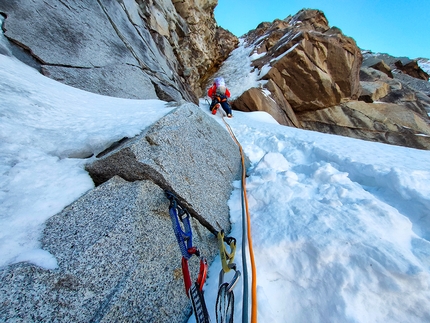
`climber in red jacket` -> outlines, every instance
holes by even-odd
[[[223,109],[227,114],[230,119],[232,116],[232,111],[230,106],[227,100],[230,98],[230,92],[226,86],[223,77],[216,77],[214,81],[213,85],[209,88],[207,94],[212,100],[210,107],[210,111],[212,111],[212,114],[215,115],[220,105],[221,105]]]

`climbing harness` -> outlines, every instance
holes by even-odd
[[[244,280],[243,285],[243,296],[242,323],[248,323],[248,274],[246,258],[246,239],[248,242],[248,246],[252,272],[251,295],[251,302],[252,306],[251,311],[251,323],[257,323],[257,277],[254,253],[253,252],[249,207],[248,206],[248,200],[246,190],[246,174],[245,161],[243,149],[230,126],[223,117],[224,123],[232,138],[239,148],[241,159],[242,169],[241,186],[242,192],[241,196],[242,208],[242,267]]]
[[[192,232],[190,222],[190,215],[186,209],[178,202],[176,197],[171,191],[165,191],[166,197],[170,200],[169,211],[175,236],[182,254],[182,270],[186,294],[190,298],[197,323],[209,323],[210,320],[205,301],[203,291],[203,286],[205,282],[207,274],[208,266],[207,260],[203,257],[200,257],[200,251],[196,247],[192,245]],[[194,255],[200,258],[200,265],[198,277],[193,285],[189,269],[188,260]]]

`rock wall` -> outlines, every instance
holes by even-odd
[[[191,313],[190,303],[185,293],[181,265],[181,253],[174,234],[168,208],[170,204],[164,194],[165,189],[172,190],[187,207],[192,216],[193,245],[198,247],[210,263],[218,253],[218,245],[214,232],[221,229],[230,230],[229,211],[226,203],[231,193],[233,180],[240,178],[241,168],[239,149],[223,128],[191,102],[176,109],[136,137],[122,142],[119,146],[101,154],[88,168],[98,186],[47,221],[42,240],[42,247],[54,255],[58,262],[58,269],[46,270],[27,263],[19,263],[0,269],[0,322],[185,322]],[[198,271],[198,257],[192,257],[189,262],[192,281],[196,279]]]
[[[297,14],[284,20],[275,20],[272,24],[266,23],[260,24],[257,28],[246,35],[246,42],[255,48],[254,52],[263,55],[252,63],[255,68],[269,70],[261,79],[269,81],[264,87],[271,93],[270,97],[279,104],[277,108],[272,106],[271,111],[278,110],[274,115],[275,119],[282,124],[301,127],[297,113],[308,111],[314,111],[338,104],[345,101],[358,98],[360,91],[359,73],[362,60],[361,52],[356,45],[354,40],[343,35],[339,29],[329,27],[327,20],[322,12],[317,10],[302,10]],[[265,95],[256,93],[250,97],[247,93],[233,103],[234,108],[245,111],[250,109],[265,110],[255,102],[262,99],[255,97]],[[243,100],[245,95],[249,99]],[[288,119],[287,123],[281,119]]]
[[[259,110],[269,112],[279,123],[289,126],[380,142],[422,149],[430,149],[430,120],[428,114],[430,110],[430,85],[427,74],[419,68],[417,61],[401,58],[397,59],[385,54],[374,54],[364,51],[364,56],[352,38],[345,36],[337,27],[330,27],[323,13],[317,10],[302,10],[294,16],[268,23],[263,23],[245,36],[247,44],[254,47],[252,54],[257,53],[261,56],[252,63],[255,68],[268,71],[261,78],[265,82],[263,89],[251,88],[233,102],[233,107],[238,110],[245,111]]]
[[[218,1],[174,1],[160,0],[156,1],[128,0],[67,1],[53,0],[48,3],[42,0],[30,1],[18,0],[0,2],[0,12],[7,17],[3,26],[7,38],[15,44],[15,55],[38,69],[45,75],[69,85],[96,93],[117,97],[139,99],[150,99],[157,98],[168,101],[179,101],[183,99],[197,103],[197,97],[201,92],[201,82],[213,68],[227,57],[229,53],[237,44],[237,38],[225,31],[226,37],[221,40],[217,37],[219,31],[212,13]],[[223,51],[218,50],[222,42]]]

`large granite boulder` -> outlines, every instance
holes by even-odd
[[[19,263],[0,269],[0,321],[33,322],[185,322],[191,312],[190,303],[185,293],[181,267],[181,253],[176,241],[168,209],[169,202],[165,195],[165,188],[173,191],[188,209],[192,216],[193,245],[197,246],[210,263],[219,252],[215,235],[219,229],[230,230],[229,211],[226,203],[231,193],[233,180],[240,178],[241,163],[238,147],[221,126],[196,106],[190,103],[179,107],[134,138],[122,141],[118,146],[102,153],[87,168],[98,186],[47,221],[42,240],[42,247],[57,258],[58,269],[46,270],[27,263]],[[197,256],[189,260],[192,279],[196,279],[199,266]],[[212,294],[218,291],[205,291]]]
[[[272,24],[266,23],[260,24],[257,29],[252,31],[245,36],[247,44],[254,47],[253,53],[257,53],[261,56],[253,62],[253,66],[260,70],[264,70],[262,80],[268,80],[263,87],[268,97],[275,102],[270,109],[273,116],[282,124],[300,127],[297,116],[297,112],[313,111],[338,104],[345,101],[358,98],[361,90],[359,77],[359,73],[362,60],[361,52],[352,38],[347,37],[338,29],[329,27],[327,19],[321,11],[315,10],[302,10],[294,16],[281,20],[275,20]],[[247,112],[246,102],[258,100],[255,96],[257,92],[251,89],[233,102],[233,108]],[[253,110],[268,110],[260,105],[254,105]]]
[[[215,221],[207,224],[205,218],[217,219],[222,228],[229,229],[229,223],[227,218],[218,218],[219,214],[228,215],[228,208],[225,202],[229,199],[230,191],[225,189],[225,183],[230,183],[237,178],[241,165],[238,148],[227,132],[222,129],[217,122],[210,118],[198,107],[190,103],[182,106],[161,119],[146,131],[142,132],[139,136],[122,143],[119,147],[99,155],[96,161],[86,167],[97,186],[117,175],[129,181],[150,179],[164,189],[169,190],[176,194],[182,203],[187,206],[191,214],[214,232]],[[218,196],[209,200],[207,196]]]
[[[0,320],[6,322],[184,322],[189,315],[188,300],[184,292],[180,266],[181,258],[171,226],[168,210],[169,205],[162,189],[149,181],[128,182],[116,177],[93,190],[47,221],[42,240],[42,247],[52,253],[58,261],[58,268],[54,270],[46,270],[30,264],[19,263],[0,270],[1,288],[0,305]],[[197,237],[196,243],[201,244]],[[198,224],[194,223],[194,230]]]
[[[256,107],[260,111],[264,111],[268,113],[280,124],[289,126],[300,127],[300,124],[289,102],[286,100],[278,86],[270,79],[267,87],[272,89],[269,93],[268,89],[258,88],[252,88],[246,91],[234,101],[234,106],[237,110],[246,112],[255,111]]]

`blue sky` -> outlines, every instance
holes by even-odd
[[[236,35],[240,36],[253,29],[262,21],[272,21],[277,18],[284,19],[289,15],[293,15],[303,8],[319,9],[325,13],[330,25],[340,28],[344,34],[355,39],[360,48],[389,54],[395,56],[405,56],[413,59],[419,57],[430,58],[430,0],[323,0],[241,0],[218,0],[218,5],[215,10],[215,17],[219,25]]]

